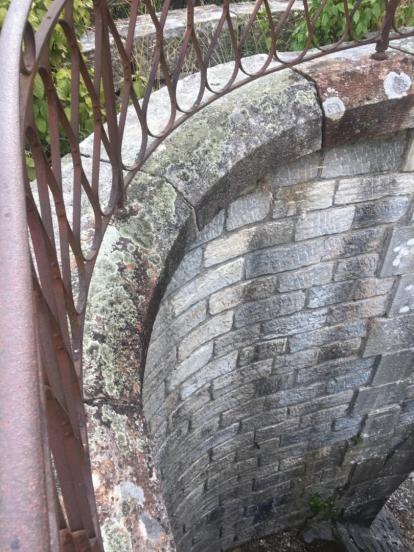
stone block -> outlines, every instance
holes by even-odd
[[[178,314],[186,309],[193,304],[208,296],[218,290],[240,281],[243,274],[243,259],[236,259],[236,260],[212,269],[200,274],[190,282],[183,286],[172,295],[170,299],[171,303],[176,314]]]
[[[291,240],[293,229],[293,221],[289,220],[265,223],[261,225],[242,229],[237,232],[222,237],[208,243],[205,250],[204,257],[205,266],[209,267],[214,265],[245,254],[250,251],[279,244],[287,243]]]
[[[276,295],[267,299],[246,303],[235,309],[235,327],[238,328],[254,323],[271,319],[276,315],[283,316],[300,310],[305,305],[305,295],[301,290],[289,293]]]
[[[379,256],[376,254],[371,254],[367,255],[363,255],[340,261],[337,266],[334,276],[334,281],[339,281],[351,279],[356,279],[369,277],[375,274],[378,264]]]
[[[278,219],[281,215],[286,216],[291,216],[298,213],[321,209],[325,209],[332,206],[335,187],[335,181],[308,181],[304,183],[293,186],[285,187],[281,187],[277,192],[273,210],[273,217]]]
[[[178,354],[179,361],[181,361],[188,357],[193,351],[205,343],[224,333],[229,332],[233,324],[233,311],[226,311],[226,312],[213,317],[195,329],[185,338],[184,338],[179,347]]]
[[[292,352],[327,344],[359,337],[363,337],[366,333],[366,321],[358,321],[351,323],[328,327],[317,330],[296,335],[289,337],[289,345]]]
[[[357,228],[373,226],[380,224],[385,224],[399,221],[406,213],[410,203],[410,196],[398,196],[396,197],[390,197],[367,203],[359,204],[356,206],[355,217],[353,227]]]
[[[270,277],[259,278],[231,286],[215,293],[209,298],[209,309],[211,314],[213,315],[233,307],[243,302],[253,301],[269,297],[275,293],[277,285],[277,276],[268,276]]]
[[[296,224],[295,237],[296,241],[304,240],[319,236],[344,232],[351,228],[354,216],[355,208],[351,206],[340,208],[334,208],[318,211],[305,213],[300,216]]]
[[[181,389],[181,397],[183,401],[197,390],[207,384],[211,383],[214,379],[235,369],[237,360],[237,351],[236,351],[226,356],[222,357],[203,366],[203,368],[194,372],[188,379],[183,382]]]
[[[241,431],[243,432],[255,430],[263,426],[264,422],[265,423],[272,426],[280,423],[286,420],[287,414],[286,408],[277,408],[279,409],[269,410],[265,414],[261,412],[249,417],[244,417],[241,421]]]
[[[336,377],[331,379],[327,382],[326,389],[327,393],[331,394],[335,394],[351,389],[355,390],[361,386],[366,385],[369,381],[371,375],[372,369],[370,368],[367,370]]]
[[[398,421],[401,409],[399,405],[394,405],[389,408],[381,409],[369,412],[364,421],[361,434],[362,438],[370,437],[374,435],[380,435],[393,433],[394,427]]]
[[[278,290],[281,292],[285,292],[300,289],[305,289],[314,286],[326,284],[331,280],[333,269],[333,263],[321,263],[310,267],[295,271],[283,273],[279,275],[279,279]]]
[[[259,343],[253,346],[245,347],[240,350],[238,362],[240,366],[250,365],[252,363],[262,360],[277,357],[286,351],[287,341],[286,339],[275,339]]]
[[[372,323],[369,331],[365,349],[364,356],[369,356],[379,354],[386,354],[414,347],[414,315],[403,315],[396,318],[382,318],[374,319]]]
[[[225,218],[225,211],[221,210],[218,214],[201,229],[191,247],[197,247],[209,241],[211,241],[219,237],[222,233],[224,228]]]
[[[174,273],[169,283],[164,295],[164,299],[196,276],[197,276],[200,270],[201,266],[203,253],[202,248],[197,248],[192,251],[187,253],[184,257]]]
[[[318,349],[308,349],[308,350],[296,352],[296,353],[281,355],[277,355],[274,360],[273,370],[275,374],[289,372],[295,369],[305,368],[313,365],[316,363],[318,355]]]
[[[319,262],[324,252],[324,243],[323,239],[309,241],[305,243],[294,243],[287,246],[282,246],[268,249],[264,251],[258,251],[249,255],[246,259],[246,274],[247,278],[251,278],[268,274],[273,274],[311,265]]]
[[[383,355],[377,367],[373,380],[373,385],[380,385],[410,378],[414,373],[414,351],[404,351],[404,352],[386,355]]]
[[[301,183],[308,182],[316,178],[321,164],[321,154],[319,151],[308,155],[303,156],[298,159],[285,164],[275,169],[271,172],[269,177],[273,188],[296,185],[296,184]]]
[[[234,350],[253,343],[257,341],[260,335],[260,324],[245,327],[238,330],[234,330],[216,339],[214,343],[214,353],[216,356],[220,356]]]
[[[334,283],[313,287],[309,290],[308,297],[308,308],[316,308],[323,307],[337,303],[340,303],[346,301],[351,297],[354,286],[354,282],[343,282],[339,283]]]
[[[387,250],[386,255],[381,272],[381,276],[389,276],[397,274],[402,274],[414,271],[414,226],[407,226],[393,229],[392,235]]]
[[[414,183],[410,175],[405,173],[392,173],[394,174],[375,175],[341,180],[336,191],[334,203],[337,205],[364,202],[376,200],[389,196],[411,194],[414,192]]]
[[[353,405],[352,412],[355,414],[366,414],[372,411],[392,404],[396,404],[400,402],[404,394],[405,386],[402,382],[394,383],[386,384],[381,386],[363,387],[359,390],[357,397]]]
[[[358,355],[361,344],[361,338],[357,338],[346,341],[339,342],[321,346],[318,358],[318,362],[324,362],[356,355]]]
[[[326,320],[327,312],[326,308],[321,310],[310,311],[303,311],[287,316],[281,316],[263,324],[263,333],[267,338],[271,337],[276,338],[314,330],[323,326]]]
[[[272,196],[270,192],[260,191],[245,195],[232,202],[228,208],[227,220],[226,224],[227,230],[233,230],[246,225],[261,221],[266,218],[269,212]]]
[[[272,358],[264,361],[258,362],[251,364],[245,368],[239,368],[225,375],[218,377],[212,381],[212,389],[214,397],[216,398],[222,394],[228,392],[229,389],[234,389],[249,383],[253,382],[255,383],[265,377],[269,377],[271,372],[272,364]],[[237,350],[235,353],[235,364],[237,359]]]
[[[398,133],[389,136],[368,141],[363,141],[331,148],[325,150],[321,175],[325,178],[334,178],[342,176],[352,176],[370,173],[392,171],[397,171],[401,166],[404,154],[406,142],[405,133]]]
[[[172,373],[168,376],[167,383],[167,389],[172,390],[188,378],[194,373],[202,369],[208,362],[212,356],[213,348],[213,343],[211,342],[202,346],[196,350],[182,362],[177,365]]]
[[[363,299],[375,296],[384,295],[388,293],[391,289],[394,283],[394,278],[365,278],[367,279],[362,279],[355,283],[355,287],[353,293],[353,299],[358,300]]]
[[[414,275],[406,275],[402,276],[398,283],[396,292],[392,301],[389,312],[389,315],[407,314],[414,311]]]
[[[170,302],[165,301],[159,311],[152,335],[152,347],[162,346],[162,344],[171,343],[175,345],[187,334],[206,319],[207,311],[207,306],[206,301],[201,301],[191,306],[184,312],[177,316],[174,315],[174,311]]]
[[[318,382],[324,382],[334,388],[336,384],[336,379],[342,386],[342,378],[346,377],[350,380],[359,374],[365,374],[372,371],[375,358],[363,359],[357,358],[355,359],[341,358],[324,362],[308,368],[298,370],[297,375],[297,382],[301,385]],[[332,392],[328,388],[326,392]]]
[[[347,391],[333,395],[324,396],[317,398],[305,403],[289,406],[288,411],[289,415],[293,417],[302,416],[325,409],[331,408],[340,405],[346,405],[348,406],[353,396],[353,390],[347,390]]]
[[[329,308],[329,313],[327,317],[327,324],[332,325],[337,324],[345,320],[350,321],[354,321],[363,318],[369,318],[383,316],[385,313],[388,300],[387,296],[379,296],[359,301],[337,305]]]
[[[350,232],[343,234],[328,236],[324,242],[324,252],[322,256],[322,260],[331,260],[340,257],[349,257],[369,253],[375,251],[379,252],[381,250],[385,235],[385,228],[380,227],[376,228],[372,228]]]

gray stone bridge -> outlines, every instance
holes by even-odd
[[[94,476],[106,550],[116,552],[172,550],[198,552],[229,550],[253,538],[329,520],[341,526],[369,526],[389,496],[414,468],[414,225],[414,155],[410,128],[414,127],[414,42],[395,42],[386,61],[371,60],[371,46],[345,52],[255,80],[208,106],[174,132],[152,156],[130,186],[128,201],[107,231],[92,283],[85,340],[85,385]],[[376,550],[379,542],[369,540],[348,542],[349,550]],[[164,112],[162,90],[155,95],[154,125]],[[190,97],[198,75],[183,80],[181,93]],[[227,65],[213,69],[218,85]],[[91,140],[80,145],[86,160]],[[125,135],[133,135],[133,120]]]

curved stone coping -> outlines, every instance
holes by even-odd
[[[315,65],[310,63],[303,75],[288,69],[269,75],[242,87],[217,100],[192,117],[167,138],[131,182],[125,208],[118,212],[108,229],[96,265],[89,298],[84,343],[84,389],[90,417],[90,440],[114,455],[109,465],[105,454],[96,454],[92,446],[92,459],[99,507],[108,550],[169,550],[167,525],[162,521],[162,507],[159,502],[156,475],[152,469],[140,403],[144,362],[152,325],[163,293],[186,249],[196,239],[200,231],[224,205],[245,191],[253,180],[257,181],[268,170],[321,149],[324,125],[329,124],[320,105],[317,75],[313,84],[308,76]],[[345,61],[349,70],[361,68],[360,59],[368,60],[371,48],[352,51],[353,60],[342,54],[332,57],[342,73]],[[383,94],[373,98],[369,112],[370,116],[378,105],[398,106],[400,101],[390,100]],[[394,121],[395,130],[411,127],[410,106],[405,104],[407,116]],[[361,138],[382,133],[381,121],[374,118]],[[121,442],[127,440],[131,448],[122,455],[114,447],[114,426]],[[396,53],[387,63],[399,72],[399,63],[408,63],[406,54]],[[134,490],[125,501],[121,490],[126,483],[140,487],[145,496]],[[90,164],[90,138],[81,145],[84,164]],[[335,121],[338,140],[341,144],[342,126]],[[158,527],[152,538],[148,537],[148,527]],[[131,413],[120,416],[116,410],[121,407]],[[135,450],[139,450],[136,464],[131,463]],[[139,136],[131,125],[131,139]],[[108,170],[110,165],[103,160],[101,166]],[[403,98],[411,98],[411,88]],[[114,507],[107,507],[112,496]],[[131,417],[136,416],[136,423],[130,424]],[[327,72],[331,57],[326,59]],[[104,405],[107,413],[101,416]]]

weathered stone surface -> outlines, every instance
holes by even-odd
[[[350,229],[353,221],[355,208],[351,207],[338,208],[329,209],[305,214],[300,217],[296,225],[295,238],[297,241],[311,238],[322,235],[333,234],[344,232]]]
[[[414,226],[407,226],[394,229],[388,247],[387,252],[381,272],[381,276],[388,276],[396,274],[402,274],[414,271]]]
[[[317,85],[325,115],[324,146],[353,143],[358,140],[377,137],[376,126],[380,120],[384,134],[395,132],[406,126],[413,127],[414,85],[414,56],[402,52],[390,51],[386,60],[374,61],[371,56],[374,51],[374,46],[367,46],[356,49],[331,54],[329,65],[325,61],[315,60],[301,65],[301,71],[309,76]]]
[[[212,266],[238,256],[246,254],[249,251],[288,242],[291,238],[293,230],[293,223],[290,219],[285,221],[273,222],[244,229],[237,233],[231,234],[218,239],[207,244],[204,256],[204,262],[206,267]]]
[[[254,193],[245,195],[231,203],[228,212],[226,226],[228,230],[233,230],[245,225],[263,220],[269,214],[270,204],[272,197],[270,192],[261,191]]]
[[[291,216],[298,213],[312,210],[325,209],[332,206],[335,187],[335,181],[310,181],[293,186],[285,186],[280,188],[275,197],[273,212],[273,218],[279,218],[282,216]]]
[[[342,302],[346,302],[350,297],[354,288],[353,282],[340,282],[338,283],[333,283],[311,288],[308,294],[308,307],[313,308],[323,307],[329,305]]]
[[[269,277],[259,278],[245,282],[239,284],[215,293],[210,297],[209,304],[210,313],[215,314],[233,307],[243,302],[261,299],[271,296],[276,291],[277,281],[277,277],[271,276]]]
[[[325,239],[324,244],[324,253],[321,260],[331,260],[340,257],[349,257],[368,253],[373,251],[377,251],[381,248],[385,235],[385,229],[381,227],[374,228],[330,236]]]
[[[353,406],[353,412],[363,414],[376,409],[385,407],[390,404],[394,404],[399,402],[404,392],[404,384],[399,382],[397,383],[391,383],[380,386],[370,387],[362,387],[359,391],[355,402]]]
[[[349,280],[373,276],[376,271],[379,259],[378,254],[369,254],[371,255],[358,256],[348,260],[339,261],[334,277],[334,281]]]
[[[225,218],[225,212],[226,211],[222,210],[209,222],[206,224],[198,234],[192,246],[195,247],[219,237],[222,233],[224,228]]]
[[[242,327],[257,322],[272,319],[276,314],[281,316],[298,311],[304,306],[305,300],[304,292],[298,291],[284,294],[278,294],[273,297],[255,302],[246,303],[235,310],[235,327]]]
[[[312,181],[313,179],[317,177],[321,163],[321,151],[317,151],[309,155],[300,156],[298,160],[291,161],[270,171],[270,174],[268,178],[273,188],[275,189],[279,187],[290,186],[300,183]]]
[[[105,549],[114,552],[120,550],[127,552],[143,549],[154,552],[162,550],[169,551],[175,550],[171,536],[166,513],[162,504],[159,484],[151,475],[153,467],[149,460],[149,441],[145,434],[143,416],[136,407],[106,404],[102,401],[97,401],[92,405],[86,405],[88,420],[89,442],[92,461],[93,479],[98,505],[103,540]]]
[[[377,200],[387,196],[409,194],[413,193],[414,189],[414,183],[411,175],[403,173],[368,176],[343,180],[340,180],[334,201],[337,205],[342,204],[362,202]]]
[[[410,196],[398,196],[396,197],[387,198],[364,204],[360,204],[356,206],[355,218],[353,224],[354,228],[372,226],[376,224],[396,222],[402,218],[406,213],[410,203]]]
[[[206,322],[195,329],[181,342],[178,352],[178,356],[180,360],[184,360],[193,351],[203,344],[218,336],[227,332],[230,330],[233,324],[233,311],[228,311],[211,318]]]
[[[279,316],[273,320],[263,323],[263,331],[267,338],[270,337],[280,337],[313,330],[323,326],[326,320],[327,312],[326,310],[317,310],[309,312],[301,312],[293,314],[289,316]]]
[[[373,385],[380,385],[391,382],[406,379],[412,376],[414,371],[414,351],[403,351],[405,352],[387,355],[383,355],[381,360],[376,370],[373,380]]]
[[[180,287],[180,289],[171,297],[170,301],[176,315],[178,315],[193,304],[210,295],[220,289],[240,281],[243,273],[243,269],[244,259],[239,259],[210,270],[196,277],[189,283]]]
[[[308,348],[335,342],[352,339],[358,337],[363,337],[366,333],[366,323],[362,321],[356,322],[329,327],[301,334],[295,335],[289,338],[290,350],[293,352]]]
[[[156,290],[156,285],[162,271],[171,274],[176,267],[171,268],[167,257],[174,246],[179,256],[180,248],[184,249],[188,233],[186,226],[190,211],[189,207],[170,185],[161,179],[139,174],[130,185],[127,207],[119,213],[112,226],[108,228],[95,269],[86,316],[84,351],[84,392],[86,397],[108,397],[119,400],[128,400],[139,396],[140,388],[138,375],[142,358],[142,348],[145,335],[144,327],[149,303]],[[129,347],[123,346],[128,341]]]
[[[391,353],[410,348],[414,346],[414,315],[405,315],[394,318],[387,319],[381,318],[374,320],[370,328],[367,341],[364,355],[369,356],[377,354]]]
[[[404,314],[408,314],[414,310],[414,275],[405,275],[399,280],[395,295],[391,304],[389,312],[390,315]]]
[[[272,274],[306,266],[316,263],[321,259],[324,249],[324,244],[322,240],[313,240],[306,243],[298,243],[280,247],[272,248],[262,252],[260,251],[253,253],[246,258],[246,276],[249,278],[268,274]]]
[[[285,292],[300,289],[305,289],[310,287],[324,284],[329,282],[332,277],[333,267],[333,263],[322,263],[297,271],[287,272],[279,275],[279,280],[278,288],[280,292]]]
[[[277,148],[280,153],[278,161],[312,152],[320,147],[320,112],[314,87],[305,79],[286,69],[283,73],[263,77],[260,83],[252,82],[216,101],[213,106],[206,107],[201,115],[196,114],[171,137],[166,139],[162,151],[156,151],[145,165],[145,171],[151,174],[162,174],[180,191],[192,205],[199,205],[212,183],[224,180],[219,194],[225,193],[222,201],[216,192],[215,199],[216,205],[234,198],[253,179],[264,175],[262,167],[271,167],[276,164],[272,153]],[[183,157],[182,151],[192,151],[191,159]],[[284,104],[284,108],[281,112],[277,106]],[[294,133],[289,133],[288,129],[294,129]]]
[[[325,178],[330,178],[360,175],[374,172],[379,173],[387,171],[396,171],[400,169],[403,158],[406,145],[406,141],[404,133],[399,133],[389,136],[368,141],[352,143],[327,149],[324,154],[321,176]]]

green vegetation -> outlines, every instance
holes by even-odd
[[[312,495],[309,499],[309,505],[313,513],[321,516],[322,518],[327,519],[339,520],[342,516],[342,512],[335,506],[336,497],[331,497],[324,499],[317,493]]]

